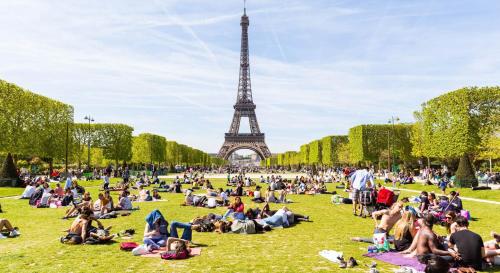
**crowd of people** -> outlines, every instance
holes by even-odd
[[[241,170],[227,176],[227,189],[215,188],[204,175],[208,171],[203,169],[189,169],[169,183],[160,180],[154,172],[151,177],[142,172],[132,177],[128,168],[120,169],[118,174],[105,170],[96,174],[103,180],[95,202],[90,193],[78,184],[77,174],[73,173],[51,187],[49,177],[25,177],[26,188],[21,196],[36,208],[68,207],[62,219],[74,218],[66,235],[60,239],[63,244],[89,244],[109,242],[115,236],[110,234],[110,227],[105,228],[99,220],[129,215],[134,209],[132,202],[162,201],[161,192],[184,194],[183,205],[209,208],[224,207],[226,212],[220,215],[212,213],[196,218],[189,222],[173,221],[169,223],[159,210],[154,210],[147,215],[142,244],[148,253],[166,247],[165,255],[174,259],[187,258],[193,242],[193,231],[206,232],[250,234],[267,232],[277,227],[289,227],[300,221],[309,221],[309,217],[292,211],[285,206],[277,210],[270,210],[270,204],[277,203],[285,204],[291,202],[288,195],[297,194],[311,195],[320,194],[329,194],[326,183],[336,183],[336,188],[349,193],[349,197],[344,199],[352,203],[353,216],[366,216],[366,210],[373,219],[375,226],[372,238],[353,237],[354,241],[376,244],[381,235],[393,244],[395,250],[410,257],[415,257],[424,264],[444,265],[481,270],[485,264],[492,264],[496,256],[500,256],[500,235],[492,231],[491,240],[485,240],[469,229],[470,214],[464,209],[459,193],[455,191],[446,192],[453,180],[446,171],[423,170],[419,176],[434,182],[440,194],[424,191],[414,198],[397,200],[396,194],[391,201],[382,204],[375,201],[382,191],[387,191],[386,187],[375,183],[376,176],[390,185],[414,183],[415,178],[411,172],[392,173],[384,170],[375,173],[373,168],[341,168],[320,170],[314,173],[306,169],[304,176],[287,179],[278,174],[270,173],[255,180],[248,176]],[[19,236],[19,230],[6,219],[0,219],[0,238]],[[244,196],[248,196],[253,203],[264,203],[262,208],[246,208],[242,200]],[[433,229],[438,224],[446,226],[447,236],[438,236]],[[115,185],[111,185],[111,177],[119,175],[122,179]],[[118,200],[113,200],[111,191],[118,191]],[[137,195],[131,194],[131,190],[137,190]],[[177,233],[180,228],[183,234]]]
[[[451,191],[449,196],[441,196],[437,197],[435,193],[430,193],[423,191],[418,197],[397,201],[388,208],[374,211],[371,215],[375,223],[373,237],[367,238],[355,237],[351,240],[370,243],[376,243],[377,238],[384,237],[382,241],[393,242],[395,250],[405,253],[409,257],[417,257],[420,262],[428,264],[431,259],[435,264],[441,265],[448,263],[448,267],[453,266],[464,268],[468,270],[482,270],[484,266],[483,262],[492,266],[494,257],[500,255],[498,244],[500,238],[497,233],[492,233],[493,240],[484,243],[481,237],[469,229],[469,223],[470,213],[464,209],[459,194],[455,191]],[[366,191],[376,196],[378,190],[384,189],[383,185],[377,189],[373,175],[367,167],[355,171],[350,177],[351,183],[350,196],[353,202],[353,214],[356,216],[359,209],[364,205],[376,205],[372,202],[364,202],[362,196]],[[441,224],[447,227],[447,236],[439,236],[432,230],[435,224]],[[388,236],[393,229],[394,235]],[[435,272],[448,272],[446,271],[431,271]]]

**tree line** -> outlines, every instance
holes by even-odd
[[[88,144],[90,141],[92,165],[101,165],[113,164],[117,166],[122,162],[169,164],[198,165],[206,166],[225,164],[222,160],[210,156],[202,151],[174,141],[167,141],[165,137],[147,133],[136,136],[132,135],[134,129],[130,126],[123,124],[91,124],[74,122],[74,110],[72,106],[44,96],[39,95],[8,82],[0,80],[0,130],[3,134],[0,138],[0,153],[7,158],[6,154],[11,153],[15,159],[24,159],[32,157],[39,157],[52,166],[53,162],[61,163],[66,161],[81,166],[87,163]]]
[[[381,168],[388,168],[392,165],[396,164],[408,167],[428,165],[433,161],[443,162],[457,167],[458,182],[468,186],[476,183],[472,170],[471,162],[478,162],[486,160],[493,160],[496,164],[496,170],[500,170],[499,160],[500,156],[500,87],[469,87],[449,92],[423,103],[420,110],[414,112],[415,122],[399,124],[370,124],[360,125],[350,128],[347,135],[328,136],[300,146],[299,150],[276,154],[261,163],[267,167],[278,166],[284,167],[313,166],[375,165]]]

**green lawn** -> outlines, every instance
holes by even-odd
[[[330,195],[305,196],[289,195],[294,203],[286,205],[296,212],[309,215],[313,222],[302,223],[290,228],[274,230],[265,234],[247,235],[204,233],[193,233],[193,240],[204,245],[201,256],[179,261],[164,261],[160,259],[135,257],[119,249],[119,242],[109,245],[63,245],[57,240],[63,235],[61,231],[69,227],[71,220],[61,220],[65,209],[39,209],[28,207],[28,200],[0,199],[4,212],[0,217],[7,218],[20,228],[22,235],[18,238],[0,240],[0,266],[3,272],[182,272],[336,272],[367,272],[368,266],[373,261],[360,256],[366,252],[368,244],[351,242],[350,237],[359,235],[370,236],[373,229],[373,220],[352,217],[350,205],[330,205]],[[140,210],[127,217],[122,217],[103,221],[105,225],[112,225],[115,232],[133,227],[138,233],[133,240],[140,242],[145,223],[144,218],[152,209],[159,208],[168,220],[189,221],[196,216],[204,215],[210,212],[224,213],[223,207],[214,210],[179,206],[183,198],[182,194],[161,194],[168,202],[135,203],[140,206]],[[471,229],[488,239],[491,229],[500,230],[498,222],[498,205],[464,201],[464,205],[471,210],[472,216],[478,219],[471,224]],[[318,252],[324,249],[342,251],[346,257],[354,256],[361,263],[357,268],[342,270],[335,264],[319,256]],[[380,272],[392,272],[393,265],[378,263]],[[3,196],[18,192],[17,189],[0,189]],[[247,207],[257,207],[247,198],[243,198]],[[98,187],[91,187],[90,190],[94,199],[97,195]],[[225,180],[214,180],[214,186],[222,186]],[[98,185],[98,182],[90,182],[86,186]],[[438,232],[444,233],[444,228],[437,227]],[[495,198],[499,198],[500,191],[496,191]],[[403,196],[411,195],[402,191]],[[271,207],[278,208],[279,204]]]

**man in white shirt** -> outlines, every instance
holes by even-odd
[[[34,192],[35,192],[36,188],[33,183],[30,183],[25,189],[21,197],[23,199],[30,199]]]
[[[350,178],[350,179],[352,183],[351,189],[352,188],[353,213],[356,217],[357,215],[357,206],[359,202],[360,192],[368,188],[372,188],[374,184],[374,180],[373,176],[369,171],[369,167],[365,167],[365,168],[355,171],[353,175]]]

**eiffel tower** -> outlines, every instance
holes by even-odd
[[[227,160],[231,154],[237,150],[244,149],[248,149],[255,152],[263,159],[270,157],[271,153],[265,142],[265,135],[260,131],[255,112],[256,106],[253,101],[252,96],[250,76],[248,37],[249,18],[246,14],[246,6],[240,22],[242,28],[241,45],[240,62],[239,81],[237,99],[234,109],[234,113],[229,132],[225,134],[225,141],[220,150],[217,156]],[[242,117],[248,117],[250,126],[251,133],[239,133],[240,125],[240,121]]]

